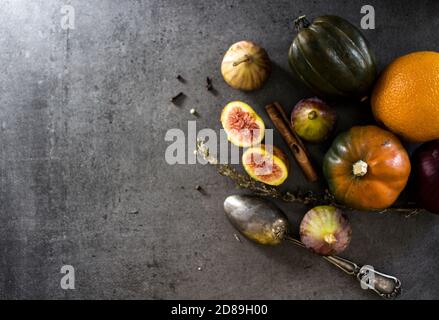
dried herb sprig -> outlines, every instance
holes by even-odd
[[[215,167],[219,174],[228,177],[235,182],[236,186],[243,189],[247,189],[251,191],[256,195],[260,196],[269,197],[287,202],[298,203],[306,205],[332,205],[345,210],[355,210],[337,202],[332,194],[327,190],[322,194],[318,194],[312,191],[305,191],[298,189],[295,191],[289,191],[283,192],[276,188],[275,187],[264,184],[253,179],[248,175],[239,172],[230,165],[218,163],[218,159],[211,155],[208,148],[203,139],[198,139],[196,145],[195,153],[211,165]],[[406,217],[411,217],[425,210],[422,209],[409,205],[405,206],[394,206],[381,211],[378,213],[393,212],[397,212],[405,214]]]
[[[326,204],[330,203],[336,205],[335,201],[332,195],[328,192],[322,195],[319,195],[311,191],[304,192],[300,190],[293,192],[291,191],[283,192],[276,188],[262,183],[252,179],[249,175],[240,173],[230,165],[218,163],[217,159],[211,155],[210,156],[209,150],[202,139],[198,139],[196,144],[197,148],[196,150],[197,154],[210,164],[216,167],[218,173],[231,179],[236,183],[237,187],[250,190],[257,195],[270,197],[288,202],[293,202],[310,205]]]

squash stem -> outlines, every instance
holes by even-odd
[[[306,15],[301,15],[303,16],[299,16],[294,22],[295,27],[297,31],[299,31],[304,28],[306,28],[310,26],[310,22],[306,19]]]
[[[353,172],[354,176],[358,177],[362,177],[363,176],[367,173],[368,169],[368,164],[362,160],[360,160],[353,164]]]
[[[249,55],[245,54],[244,56],[237,60],[238,61],[233,62],[233,65],[234,67],[237,66],[242,63],[248,62],[252,59],[251,58]]]

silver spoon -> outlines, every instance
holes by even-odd
[[[306,248],[304,244],[289,234],[289,223],[287,217],[280,209],[270,202],[258,197],[241,195],[231,195],[224,202],[224,208],[227,217],[234,227],[243,235],[247,238],[257,243],[264,245],[278,245],[285,240],[303,248]],[[373,266],[367,265],[359,266],[359,265],[346,259],[336,256],[322,256],[322,258],[339,268],[347,274],[356,278],[363,289],[370,289],[382,297],[388,299],[396,298],[401,292],[401,282],[395,277],[376,271]]]

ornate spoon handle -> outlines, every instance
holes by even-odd
[[[367,265],[359,266],[355,263],[346,259],[336,256],[322,256],[322,258],[339,268],[347,274],[355,277],[360,283],[362,289],[370,289],[383,298],[390,299],[397,297],[401,292],[401,281],[395,277],[376,271],[373,266]],[[288,236],[285,239],[298,246],[305,248],[304,244],[298,240]]]

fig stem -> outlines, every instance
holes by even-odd
[[[362,177],[363,176],[367,173],[368,169],[368,164],[362,160],[360,160],[353,164],[353,172],[354,176],[358,177]]]
[[[336,237],[331,233],[330,234],[326,234],[324,237],[324,241],[328,244],[330,245],[336,243],[337,241]]]
[[[248,62],[252,59],[251,58],[248,54],[245,54],[244,56],[237,60],[233,62],[233,66],[235,67],[242,63]]]
[[[308,119],[311,120],[315,120],[313,119],[317,118],[317,112],[314,110],[313,110],[309,112],[308,115]]]

